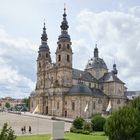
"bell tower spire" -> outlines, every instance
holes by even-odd
[[[70,41],[70,35],[68,33],[68,29],[69,27],[68,22],[66,17],[67,17],[65,4],[64,7],[63,19],[60,26],[61,30],[61,34],[58,38],[59,42],[61,40],[65,40]]]
[[[45,20],[44,22],[43,33],[42,32],[41,41],[43,43],[47,43],[48,38],[47,37],[45,24]]]
[[[95,44],[94,53],[94,57],[98,58],[98,52],[97,43]]]
[[[49,45],[48,47],[47,41],[48,39],[46,31],[45,21],[44,20],[43,27],[43,32],[41,36],[41,45],[39,47],[39,52],[38,50],[39,56],[38,54],[38,59],[42,59],[42,58],[46,60],[44,61],[49,61],[47,62],[51,63],[51,59]]]
[[[72,84],[72,55],[73,55],[72,51],[70,35],[68,33],[68,29],[69,27],[68,22],[66,17],[67,17],[66,11],[66,7],[64,7],[63,19],[60,26],[61,32],[61,33],[58,38],[56,53],[56,63],[58,70],[59,68],[60,73],[57,75],[60,75],[65,78],[64,82],[64,86],[71,86]]]
[[[36,85],[37,89],[40,88],[45,88],[45,74],[46,66],[50,64],[51,64],[51,58],[49,46],[48,47],[47,41],[48,39],[46,31],[45,23],[44,21],[43,29],[43,33],[41,35],[41,46],[40,44],[38,53],[37,62],[37,87]]]

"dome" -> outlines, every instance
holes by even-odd
[[[62,33],[58,38],[58,40],[62,40],[60,39],[65,40],[71,41],[70,40],[70,36],[67,32],[63,31]]]
[[[107,69],[107,67],[103,59],[102,59],[98,57],[95,57],[91,58],[88,62],[87,67],[86,65],[86,69],[95,68],[102,68]]]
[[[77,84],[79,85],[74,85],[70,88],[69,93],[69,95],[90,95],[91,97],[92,93],[92,92],[90,88],[83,84]]]
[[[49,48],[50,47],[46,44],[48,43],[42,43],[39,47],[39,49],[45,48]]]
[[[34,91],[32,91],[30,95],[32,96],[36,95],[36,92]]]

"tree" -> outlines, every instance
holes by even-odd
[[[105,118],[99,115],[95,115],[97,116],[92,117],[91,121],[93,130],[96,131],[103,131],[104,123],[105,125],[106,119]]]
[[[84,123],[84,119],[81,117],[76,117],[74,121],[73,120],[73,124],[74,128],[78,129],[82,129]]]
[[[29,107],[29,98],[23,98],[22,101],[23,104],[24,102],[27,108]]]
[[[83,129],[84,131],[88,131],[91,132],[92,131],[92,127],[91,122],[89,122],[85,121],[83,124]]]
[[[0,136],[0,140],[15,140],[16,139],[16,135],[15,137],[14,132],[10,126],[8,129],[8,124],[6,123],[4,123],[4,125],[1,131]]]
[[[7,102],[6,101],[5,106],[6,108],[10,108],[10,104]]]
[[[131,101],[129,105],[131,106],[129,107],[135,108],[138,112],[139,117],[140,115],[140,96],[138,96],[138,97]],[[139,138],[140,136],[140,123],[139,123],[136,125],[138,126],[137,129],[137,134],[136,134]],[[139,122],[140,122],[140,116],[139,118]]]
[[[105,133],[108,135],[110,140],[130,140],[134,138],[136,133],[137,133],[138,126],[139,122],[139,114],[137,109],[132,107],[128,105],[129,106],[124,106],[124,107],[119,109],[118,111],[113,113],[107,120],[105,124],[104,129]]]

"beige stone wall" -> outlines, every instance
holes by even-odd
[[[117,110],[121,107],[123,107],[126,103],[126,99],[122,98],[112,98],[111,101],[111,105],[112,109],[111,107],[112,111],[116,111]]]
[[[86,69],[86,71],[87,71],[93,75],[96,79],[100,79],[104,74],[104,73],[108,72],[108,70],[103,68],[93,68],[89,69]]]
[[[125,88],[123,83],[111,82],[105,82],[107,83],[103,83],[103,90],[106,95],[115,95],[124,96],[124,94]]]
[[[63,67],[68,67],[72,68],[72,53],[73,55],[71,45],[72,43],[68,41],[64,41],[66,42],[58,42],[58,46],[56,52],[56,64],[59,68],[59,66],[61,67],[65,66]],[[67,55],[69,55],[69,62],[67,59]],[[61,60],[59,60],[59,56],[61,56]]]
[[[109,83],[104,83],[103,86],[104,93],[110,97],[108,98],[112,101],[111,102],[112,111],[115,111],[119,109],[119,107],[121,107],[125,105],[126,103],[126,99],[124,94],[125,90],[124,84],[123,83],[111,82],[107,82]]]
[[[39,99],[38,96],[31,96],[30,99],[30,112],[33,112],[39,103]]]
[[[67,110],[67,117],[74,118],[77,116],[81,116],[85,118],[87,118],[91,116],[93,114],[99,113],[103,113],[104,108],[106,108],[107,104],[107,99],[103,98],[99,99],[101,98],[94,98],[90,96],[66,96],[65,99],[66,104],[64,106],[64,110]],[[76,103],[75,104],[75,110],[72,110],[72,102]],[[84,111],[87,104],[88,104],[88,109],[85,113]],[[99,101],[100,99],[100,103]]]
[[[72,69],[71,68],[61,67],[63,68],[58,68],[57,73],[57,77],[59,85],[62,86],[71,87],[72,85]]]

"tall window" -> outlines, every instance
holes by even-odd
[[[31,103],[32,109],[33,107],[33,100]]]
[[[89,87],[91,88],[91,83],[89,83]]]
[[[39,68],[41,68],[41,63],[39,61]]]
[[[67,49],[70,49],[70,45],[68,43],[67,45]]]
[[[118,99],[117,102],[117,104],[120,104],[120,99]]]
[[[59,49],[61,49],[61,44],[59,44]]]
[[[59,109],[59,102],[57,102],[57,109]]]
[[[46,52],[46,58],[48,58],[48,54]]]
[[[70,56],[68,54],[67,56],[67,60],[69,63],[70,59]]]
[[[61,61],[61,55],[58,55],[58,61]]]
[[[75,104],[76,103],[72,102],[72,109],[74,112],[75,108]]]
[[[93,109],[95,109],[95,102],[93,100]]]
[[[98,103],[101,104],[102,102],[101,98],[100,100],[99,98]]]

